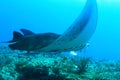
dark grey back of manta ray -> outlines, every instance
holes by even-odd
[[[46,33],[36,34],[31,31],[30,31],[26,29],[20,29],[23,34],[23,36],[21,33],[14,31],[13,34],[13,40],[7,42],[11,43],[10,45],[9,43],[9,47],[13,50],[23,50],[32,51],[37,50],[44,47],[48,45],[57,39],[60,35],[59,34],[51,33]],[[13,41],[15,43],[12,43]]]

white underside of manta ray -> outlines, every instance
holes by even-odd
[[[96,0],[87,0],[85,7],[84,7],[82,12],[81,13],[78,17],[73,23],[59,38],[49,45],[41,49],[39,49],[39,51],[48,52],[61,51],[59,52],[64,51],[74,51],[83,49],[86,45],[89,40],[93,34],[96,28],[97,24],[97,19],[98,13],[96,12],[98,12],[97,8],[97,4]]]

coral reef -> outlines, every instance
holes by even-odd
[[[75,59],[67,56],[62,55],[59,53],[48,53],[30,54],[26,54],[26,51],[21,51],[23,52],[17,51],[13,51],[8,48],[0,48],[1,49],[0,56],[0,80],[119,80],[120,78],[120,61],[113,61],[97,60],[86,57],[75,57]]]

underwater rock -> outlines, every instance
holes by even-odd
[[[43,68],[36,66],[37,67],[31,66],[28,65],[28,66],[19,67],[21,66],[19,65],[20,66],[16,65],[16,69],[15,70],[21,75],[17,77],[19,78],[16,80],[48,80],[49,76],[49,70],[47,68],[43,67]]]

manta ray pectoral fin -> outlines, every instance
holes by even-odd
[[[86,44],[93,34],[96,28],[97,22],[97,0],[87,0],[86,4],[83,10],[80,15],[70,27],[64,32],[62,36],[61,36],[51,44],[39,50],[42,51],[48,52],[57,51],[69,51],[82,50],[85,46]]]
[[[29,30],[25,29],[20,29],[20,31],[25,35],[23,36],[30,35],[34,35],[35,33]]]

